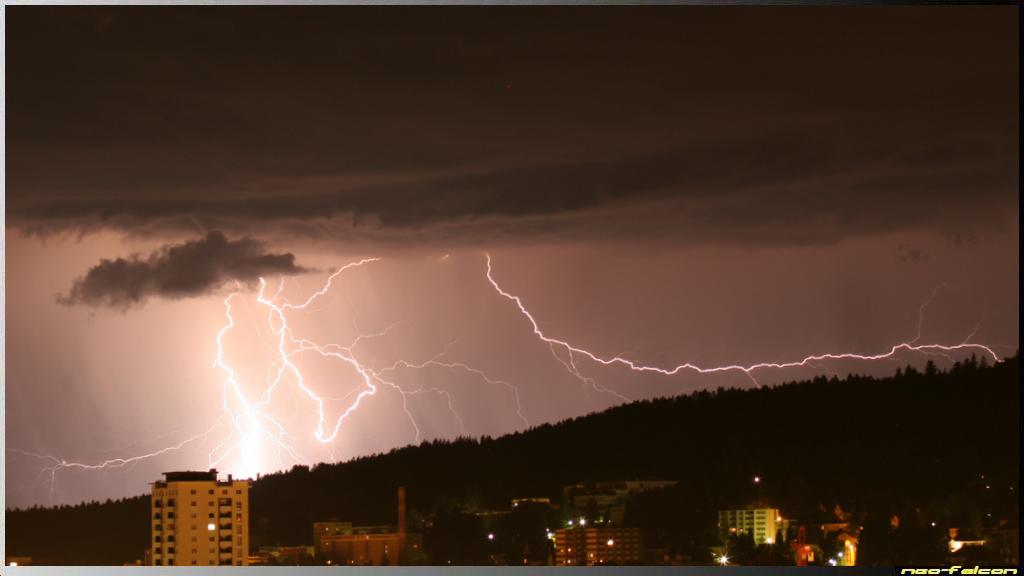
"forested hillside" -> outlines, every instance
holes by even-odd
[[[1017,522],[1019,461],[1019,358],[1015,357],[991,366],[979,359],[960,363],[948,371],[903,369],[890,378],[825,378],[747,390],[723,389],[629,404],[598,413],[498,438],[437,441],[343,463],[302,467],[262,477],[253,485],[250,516],[253,545],[311,543],[311,522],[335,518],[361,523],[394,523],[397,485],[405,485],[414,529],[416,520],[450,509],[507,509],[512,497],[547,496],[559,502],[563,485],[608,480],[656,478],[679,480],[672,497],[644,509],[642,501],[630,511],[629,520],[670,540],[701,543],[713,529],[715,509],[743,505],[755,499],[769,501],[797,520],[810,521],[825,517],[838,505],[854,512],[867,524],[898,512],[910,523],[925,510],[964,524],[974,522],[979,508]],[[7,554],[31,556],[39,563],[116,564],[140,558],[150,539],[147,497],[69,507],[7,511]]]

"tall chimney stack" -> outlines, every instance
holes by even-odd
[[[406,511],[405,490],[404,486],[398,486],[398,532],[403,538],[406,534]]]
[[[406,511],[405,490],[404,486],[398,486],[398,519],[399,547],[400,562],[404,562],[406,554]]]

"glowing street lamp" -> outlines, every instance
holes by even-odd
[[[718,561],[719,564],[724,566],[728,564],[729,559],[727,555],[723,554],[719,556]]]

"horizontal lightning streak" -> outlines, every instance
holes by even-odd
[[[690,363],[684,363],[669,368],[643,364],[618,356],[604,357],[585,349],[573,345],[565,341],[548,336],[542,331],[537,322],[519,297],[504,290],[494,278],[490,254],[486,254],[486,278],[496,292],[516,305],[522,315],[526,317],[532,327],[534,334],[545,343],[565,350],[571,356],[575,354],[588,358],[592,361],[604,365],[620,365],[637,372],[651,372],[671,376],[684,371],[690,371],[702,374],[736,371],[743,372],[749,376],[756,371],[766,369],[783,369],[809,366],[813,363],[826,360],[847,360],[872,361],[892,358],[899,350],[924,353],[935,352],[952,352],[966,350],[982,351],[998,361],[999,357],[992,349],[982,344],[964,343],[952,345],[932,344],[917,345],[914,341],[904,342],[894,345],[886,352],[876,354],[832,353],[809,355],[799,360],[787,362],[765,362],[748,365],[733,364],[705,367]],[[574,363],[570,372],[578,374]]]

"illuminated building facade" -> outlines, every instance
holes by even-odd
[[[730,536],[750,534],[757,545],[774,543],[777,534],[781,533],[784,537],[788,528],[788,522],[778,509],[749,507],[745,509],[733,510],[723,510],[718,512],[718,527],[721,539],[724,543]]]
[[[397,495],[397,526],[353,526],[351,522],[318,522],[313,524],[314,538],[314,545],[317,555],[331,565],[392,566],[420,562],[422,554],[422,544],[420,534],[407,534],[406,517],[406,496],[404,487],[399,487]]]
[[[321,557],[335,565],[378,566],[396,566],[402,564],[402,537],[392,526],[383,526],[379,527],[355,527],[351,533],[320,537],[317,551]]]
[[[628,565],[642,564],[642,553],[641,532],[639,528],[633,528],[606,526],[563,528],[555,531],[555,564],[561,566]]]
[[[216,469],[205,472],[188,471],[164,473],[165,480],[152,483],[151,506],[152,538],[149,559],[155,566],[186,565],[248,565],[249,482],[245,480],[233,480],[229,474],[226,482],[218,481]]]
[[[530,504],[542,504],[548,506],[552,506],[550,498],[544,497],[527,497],[523,498],[511,499],[511,507],[516,508],[521,505]]]

